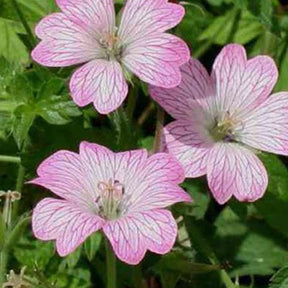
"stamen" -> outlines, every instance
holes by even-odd
[[[229,111],[226,111],[226,112],[222,114],[218,117],[215,117],[215,125],[209,130],[210,134],[214,141],[218,142],[219,141],[230,142],[235,141],[236,135],[235,126],[236,128],[239,122],[237,119],[231,117]]]
[[[100,216],[106,219],[112,220],[118,218],[120,211],[121,204],[124,193],[124,188],[122,184],[117,180],[115,180],[109,179],[108,183],[102,181],[98,183],[99,194],[100,194],[95,201],[95,202],[98,206],[99,210],[98,212]]]
[[[114,32],[110,33],[112,32],[103,31],[102,36],[99,41],[99,42],[103,49],[105,54],[106,54],[106,58],[108,61],[112,59],[112,60],[115,59],[119,61],[123,53],[124,47],[124,46],[120,44],[120,41],[118,37],[117,36],[117,32],[118,28],[116,26],[114,29]]]

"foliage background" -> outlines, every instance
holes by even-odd
[[[30,60],[29,52],[38,41],[29,32],[42,17],[58,9],[53,0],[0,0],[0,154],[15,156],[21,163],[6,163],[0,156],[0,190],[15,189],[22,192],[22,201],[13,204],[12,228],[4,233],[0,226],[0,251],[10,238],[8,269],[14,269],[17,274],[26,265],[26,280],[34,283],[32,287],[84,288],[105,286],[105,258],[101,234],[97,233],[73,254],[64,259],[57,256],[52,242],[44,243],[34,239],[29,222],[25,220],[36,203],[50,192],[22,183],[34,177],[37,166],[47,156],[60,149],[77,150],[80,141],[86,140],[103,144],[115,150],[123,150],[139,147],[152,148],[156,116],[156,109],[149,96],[145,85],[135,80],[133,91],[123,108],[107,117],[98,115],[92,107],[78,109],[71,100],[67,88],[72,69],[48,69],[37,65]],[[238,288],[288,288],[288,184],[287,159],[262,153],[260,156],[269,172],[269,188],[264,198],[253,204],[239,203],[232,200],[227,206],[220,206],[211,198],[204,178],[187,180],[183,185],[196,201],[191,206],[180,204],[173,208],[174,215],[179,221],[179,238],[172,253],[163,257],[148,254],[140,266],[131,267],[118,262],[119,287],[154,288],[217,288],[228,287],[225,278],[228,273]],[[267,54],[273,57],[278,64],[280,75],[275,91],[288,90],[288,5],[278,0],[192,0],[185,2],[186,12],[185,19],[173,32],[186,40],[191,48],[194,57],[199,58],[208,69],[224,44],[235,42],[245,45],[249,55]],[[23,26],[17,7],[21,10],[28,27]],[[117,9],[121,8],[123,1],[117,0]],[[166,123],[171,120],[166,115]]]

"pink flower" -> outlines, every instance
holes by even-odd
[[[45,66],[56,67],[62,67],[86,63],[73,74],[70,84],[71,93],[75,103],[81,107],[85,106],[93,102],[96,109],[103,114],[107,114],[118,108],[127,96],[128,88],[125,77],[129,78],[131,72],[144,81],[154,85],[168,88],[175,87],[181,82],[181,73],[179,67],[189,60],[190,52],[185,42],[175,36],[163,32],[179,24],[186,12],[181,5],[170,3],[165,0],[127,0],[118,26],[115,19],[114,0],[55,0],[63,12],[52,14],[44,18],[36,27],[36,34],[42,40],[32,52],[32,58],[37,62]]]
[[[59,151],[44,161],[39,167],[37,171],[39,177],[30,182],[51,190],[62,199],[46,198],[39,203],[34,210],[32,220],[32,228],[36,237],[45,241],[55,239],[58,253],[63,257],[74,251],[86,238],[97,230],[102,229],[110,241],[116,255],[123,261],[129,264],[137,264],[142,260],[147,250],[161,254],[169,252],[173,247],[177,233],[177,226],[171,212],[163,208],[175,203],[183,201],[191,201],[190,196],[177,185],[184,180],[184,171],[176,159],[165,153],[161,153],[148,157],[147,150],[140,150],[118,153],[114,153],[100,145],[82,142],[79,154],[68,151]]]
[[[240,45],[232,44],[226,46],[217,57],[210,77],[200,62],[193,59],[182,67],[182,82],[179,87],[172,89],[163,89],[155,87],[151,87],[150,91],[153,98],[161,104],[176,120],[165,127],[165,139],[167,150],[181,162],[185,170],[186,177],[197,177],[207,174],[210,190],[217,201],[222,204],[228,201],[233,195],[240,201],[254,201],[262,197],[267,187],[268,177],[264,166],[255,154],[256,149],[283,155],[288,155],[288,92],[282,92],[269,96],[277,80],[278,74],[274,61],[270,57],[260,56],[247,60],[244,48]]]

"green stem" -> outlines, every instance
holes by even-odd
[[[30,27],[28,23],[25,18],[25,17],[20,8],[16,0],[12,0],[13,5],[17,13],[19,18],[23,25],[28,36],[29,44],[29,48],[31,51],[34,47],[36,43],[34,36]]]
[[[116,282],[116,258],[114,253],[108,240],[109,239],[105,239],[106,245],[106,268],[107,286],[105,287],[110,288],[115,288],[117,287]]]
[[[133,87],[132,86],[128,96],[127,113],[127,115],[132,121],[133,117],[136,104],[136,102],[139,90],[139,86],[137,85]]]
[[[20,193],[22,192],[22,190],[24,183],[25,172],[25,168],[20,164],[18,170],[18,172],[16,184],[16,191]]]
[[[6,162],[19,164],[21,163],[21,159],[20,157],[8,156],[4,155],[0,155],[0,162]]]
[[[3,287],[3,285],[6,280],[6,273],[8,258],[7,251],[4,249],[0,251],[0,287]]]
[[[163,131],[163,127],[164,123],[165,113],[163,109],[158,105],[157,106],[157,118],[156,123],[155,138],[154,142],[153,153],[157,153],[161,151],[161,142]]]
[[[20,193],[22,193],[22,191],[24,183],[25,172],[25,168],[20,164],[18,169],[18,173],[16,183],[16,191]],[[19,205],[19,201],[15,201],[13,204],[12,219],[15,219],[17,217],[18,213]]]
[[[198,249],[201,253],[207,257],[212,265],[220,265],[221,267],[221,264],[217,257],[212,248],[206,239],[202,234],[198,228],[193,218],[191,217],[190,217],[185,219],[186,225],[189,229],[189,235],[193,242],[193,243]],[[220,277],[223,283],[225,284],[226,288],[236,288],[236,286],[231,279],[226,270],[223,269],[219,271]]]

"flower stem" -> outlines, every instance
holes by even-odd
[[[127,115],[131,121],[133,118],[134,112],[136,104],[136,102],[139,91],[138,85],[136,86],[131,87],[130,94],[129,92],[128,98],[127,111]]]
[[[16,183],[16,188],[15,188],[17,192],[22,193],[23,186],[24,182],[25,172],[25,168],[20,164],[18,169],[18,173]],[[15,219],[17,217],[19,208],[19,201],[17,201],[13,203],[12,218],[13,219]]]
[[[157,117],[156,124],[155,137],[153,149],[153,153],[156,153],[161,151],[161,142],[163,131],[164,120],[165,114],[163,109],[158,104],[157,106]]]
[[[16,183],[16,191],[20,193],[22,192],[22,190],[24,182],[25,172],[25,168],[20,164],[18,169],[18,173]]]
[[[116,258],[114,253],[108,240],[109,239],[105,239],[106,249],[106,271],[107,283],[106,287],[109,288],[115,288],[117,287],[116,282]]]
[[[3,287],[3,285],[6,280],[5,277],[6,279],[6,270],[8,259],[7,250],[6,252],[4,248],[3,250],[0,251],[0,287]]]
[[[192,217],[188,217],[184,219],[187,227],[188,227],[188,231],[190,238],[195,246],[196,246],[201,253],[207,257],[212,265],[220,265],[221,267],[221,264],[209,243],[208,242],[202,234],[200,230],[199,230],[195,221]],[[225,269],[223,269],[219,271],[220,277],[222,281],[226,288],[237,288],[237,287],[233,282]]]
[[[20,164],[21,160],[21,158],[20,157],[8,156],[4,155],[0,155],[0,162],[4,162],[13,163]]]
[[[28,23],[25,18],[25,17],[20,8],[16,0],[12,0],[13,5],[23,26],[24,27],[26,32],[28,36],[29,44],[29,48],[31,51],[34,47],[36,43],[34,36]]]

